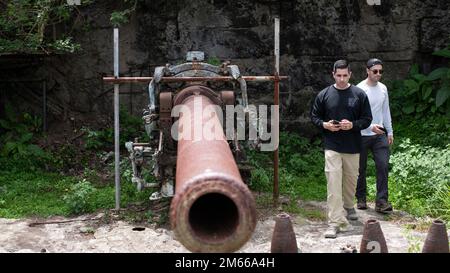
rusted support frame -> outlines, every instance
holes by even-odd
[[[279,106],[279,82],[281,77],[279,75],[279,59],[280,55],[279,50],[279,44],[280,22],[280,18],[275,16],[274,21],[274,47],[275,63],[274,72],[275,76],[274,89],[274,103],[275,107]],[[274,158],[273,156],[274,164],[274,174],[273,195],[273,204],[275,207],[278,206],[279,190],[279,151],[277,146],[274,152]],[[275,112],[275,121],[277,125],[275,137],[279,138],[279,108]]]
[[[273,196],[273,204],[276,208],[278,206],[279,192],[279,151],[278,146],[274,151],[273,158],[274,169]],[[275,107],[279,106],[279,80],[275,80],[274,85],[274,103]],[[279,108],[275,111],[274,116],[275,114],[275,120],[276,124],[279,124]],[[275,132],[275,137],[279,137],[279,131]],[[279,130],[279,126],[277,126],[276,130]]]
[[[119,144],[120,146],[119,138],[120,140],[119,133],[120,135],[119,128],[119,108],[120,104],[119,99],[119,85],[117,82],[114,86],[114,130],[115,162],[115,209],[118,210],[120,209],[120,194],[121,190],[120,179],[120,149]],[[119,32],[118,28],[114,28],[113,34],[114,36],[114,75],[117,79],[119,76]]]
[[[160,82],[196,82],[201,81],[220,82],[233,81],[234,79],[229,76],[218,76],[216,77],[162,77]],[[135,82],[147,83],[151,81],[154,78],[152,77],[103,77],[103,81],[114,84]],[[277,77],[273,76],[241,76],[246,81],[254,81],[258,82],[275,81]],[[287,80],[289,76],[278,76],[279,80]]]
[[[42,83],[42,93],[43,99],[42,97],[43,107],[43,132],[47,133],[47,91],[46,80],[43,80]]]

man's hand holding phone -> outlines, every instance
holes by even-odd
[[[353,123],[346,119],[342,119],[344,120],[341,120],[339,124],[340,124],[340,129],[343,130],[351,130],[353,127]]]
[[[340,124],[340,122],[335,120],[329,120],[331,121],[325,122],[323,123],[323,127],[328,130],[331,131],[335,132],[340,130],[341,129]]]
[[[372,132],[373,132],[380,135],[381,134],[387,134],[387,129],[382,126],[378,124],[373,124],[372,127]]]

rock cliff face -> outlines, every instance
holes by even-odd
[[[335,60],[345,58],[352,62],[353,82],[357,83],[365,77],[364,64],[368,58],[377,57],[385,61],[385,80],[403,78],[413,63],[420,62],[425,71],[430,70],[440,60],[431,58],[430,53],[447,45],[450,35],[450,2],[446,0],[381,0],[380,5],[369,5],[379,1],[367,0],[259,0],[254,1],[234,0],[205,0],[193,1],[171,0],[143,0],[129,22],[120,28],[120,73],[125,76],[151,76],[155,66],[181,62],[188,50],[203,50],[207,56],[230,61],[239,65],[244,75],[267,75],[273,73],[273,17],[279,15],[281,19],[281,51],[280,74],[290,76],[290,81],[282,84],[281,93],[282,128],[293,130],[308,136],[316,133],[309,121],[308,113],[311,101],[317,92],[332,82],[331,67]],[[110,13],[119,7],[114,1],[101,1],[80,11],[83,16],[79,23],[89,30],[80,31],[76,38],[84,50],[74,55],[47,58],[39,65],[20,72],[47,78],[50,100],[63,106],[65,112],[77,119],[112,116],[112,92],[106,92],[113,87],[102,83],[101,76],[113,74],[112,30],[109,20]],[[121,90],[130,94],[121,95],[122,104],[138,116],[147,102],[146,85],[122,85]],[[249,96],[252,103],[272,103],[272,84],[249,84]]]

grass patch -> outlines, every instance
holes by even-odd
[[[90,184],[93,190],[80,195],[83,189],[73,188],[83,180],[78,177],[69,177],[58,174],[39,171],[31,172],[11,172],[2,170],[0,173],[0,217],[7,218],[20,218],[34,216],[45,217],[57,215],[68,216],[80,213],[92,212],[101,209],[110,209],[115,207],[115,192],[114,181],[110,181],[105,185]],[[151,190],[147,189],[139,193],[132,184],[126,181],[122,181],[121,188],[121,205],[124,207],[134,202],[147,201],[148,196],[151,194]],[[70,198],[62,198],[66,196]]]
[[[295,201],[297,200],[292,200],[289,204],[285,205],[283,205],[283,210],[289,213],[299,215],[309,220],[316,221],[326,221],[327,217],[326,212],[323,210],[319,208],[311,206],[306,206],[300,205]]]
[[[403,115],[393,121],[395,142],[391,147],[391,153],[389,165],[389,199],[395,209],[403,210],[416,217],[427,217],[440,218],[450,224],[450,125],[448,121],[448,116],[435,113],[431,115]],[[372,155],[369,153],[367,169],[367,201],[375,201],[376,193],[376,170]]]
[[[281,210],[291,215],[298,215],[309,220],[316,221],[326,221],[326,212],[320,208],[312,205],[304,204],[302,202],[298,202],[298,198],[290,198],[283,195],[279,197],[279,203],[281,203]],[[255,199],[256,205],[259,211],[265,211],[267,215],[273,215],[278,213],[277,209],[273,205],[273,197],[271,193],[264,193],[260,192],[255,194]]]
[[[68,191],[71,184],[75,183],[75,180],[71,178],[65,178],[58,175],[39,172],[20,172],[16,173],[3,171],[0,174],[0,184],[2,189],[0,211],[0,217],[9,218],[19,218],[27,216],[34,216],[69,215],[69,210],[61,197]]]

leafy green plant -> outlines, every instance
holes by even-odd
[[[42,125],[41,119],[35,116],[25,113],[21,115],[17,115],[10,104],[5,104],[5,112],[6,116],[5,119],[0,119],[0,129],[5,130],[0,136],[0,148],[1,156],[6,157],[12,157],[15,159],[20,159],[27,160],[27,162],[31,162],[37,159],[48,159],[49,155],[42,150],[39,146],[33,144],[34,137],[40,133],[41,123]]]
[[[79,7],[79,5],[70,4],[70,1],[62,0],[15,0],[13,1],[0,1],[0,52],[28,53],[38,53],[63,52],[72,53],[81,49],[80,45],[72,41],[71,33],[66,32],[56,39],[48,35],[48,28],[56,25],[63,24],[67,25],[73,23],[73,16]],[[112,12],[110,19],[112,25],[118,27],[128,22],[130,15],[136,10],[138,2],[142,0],[122,0],[123,4],[129,8]],[[81,6],[87,6],[96,1],[93,0],[80,0]],[[86,30],[88,27],[88,22],[84,22],[84,25],[80,28]],[[74,29],[66,27],[72,32]]]
[[[48,46],[58,52],[66,52],[73,53],[82,49],[80,45],[75,43],[72,41],[72,37],[68,37],[66,38],[57,40],[52,43],[48,43],[50,44]]]
[[[323,171],[324,157],[319,141],[314,142],[297,134],[293,133],[281,132],[280,136],[279,159],[279,185],[280,193],[288,195],[294,198],[299,197],[306,200],[314,199],[315,200],[323,200],[326,196],[326,185]],[[273,161],[271,153],[265,153],[251,150],[247,152],[250,162],[254,168],[252,171],[251,184],[252,189],[265,192],[271,192],[273,189]]]
[[[111,13],[111,15],[110,19],[111,23],[114,27],[118,27],[124,24],[128,23],[129,20],[128,17],[131,12],[130,8],[126,10],[122,11],[115,11]]]
[[[88,128],[84,127],[80,130],[84,132],[85,132],[84,139],[84,145],[86,149],[91,150],[102,148],[105,144],[103,141],[103,136],[101,132],[92,130]]]
[[[15,52],[28,53],[43,52],[47,53],[55,48],[57,51],[71,52],[78,46],[69,39],[52,40],[46,33],[46,29],[50,26],[59,24],[64,22],[68,22],[71,17],[72,12],[76,9],[76,5],[68,5],[67,1],[61,0],[56,1],[54,0],[16,0],[12,1],[6,1],[0,2],[0,52]],[[83,6],[91,3],[87,0],[81,3]]]
[[[436,107],[440,107],[442,105],[447,102],[450,96],[450,62],[449,63],[449,67],[444,67],[438,68],[434,70],[428,75],[427,79],[430,81],[440,81],[440,87],[437,91],[436,96]],[[435,51],[433,55],[447,58],[450,60],[450,45],[448,45],[446,49]],[[446,109],[449,110],[449,108]]]
[[[221,65],[221,63],[220,59],[214,56],[210,57],[209,57],[206,62],[207,63],[212,65],[217,66]]]
[[[272,187],[272,179],[273,175],[271,172],[266,169],[260,168],[255,168],[251,173],[252,189],[267,192],[271,191]]]
[[[119,27],[124,24],[128,23],[130,15],[136,10],[137,6],[137,5],[140,0],[124,0],[125,4],[127,4],[131,5],[130,7],[120,11],[115,11],[111,13],[110,21],[113,26],[115,27]]]
[[[119,115],[120,117],[120,133],[119,137],[120,143],[120,147],[124,147],[125,143],[128,141],[133,141],[136,137],[143,141],[148,138],[143,127],[142,119],[133,115],[129,114],[125,108],[121,107]],[[85,132],[84,139],[84,145],[86,149],[90,150],[107,149],[111,149],[114,144],[114,128],[110,127],[104,129],[98,130],[94,130],[85,127],[81,130]]]
[[[448,221],[450,218],[450,143],[444,149],[413,144],[408,138],[400,143],[397,151],[391,157],[390,162],[393,166],[390,175],[391,181],[389,185],[390,194],[390,198],[395,207],[406,210],[417,216],[429,215],[441,217]]]
[[[412,65],[407,79],[393,82],[390,85],[393,115],[409,114],[416,115],[422,115],[426,113],[437,113],[437,112],[450,114],[450,61],[447,67],[436,68],[427,75],[420,73],[418,64]],[[450,58],[450,45],[448,48],[434,52],[433,55],[440,56],[446,58]]]
[[[412,143],[428,146],[444,148],[450,141],[450,124],[446,115],[435,113],[437,114],[418,117],[404,115],[399,119],[394,120],[393,124],[395,136],[406,137],[410,139]],[[397,147],[398,146],[394,145],[394,152]]]
[[[71,213],[75,214],[79,214],[91,211],[92,208],[89,201],[96,189],[92,186],[90,182],[85,179],[72,186],[69,193],[63,196],[64,201],[68,207]]]

